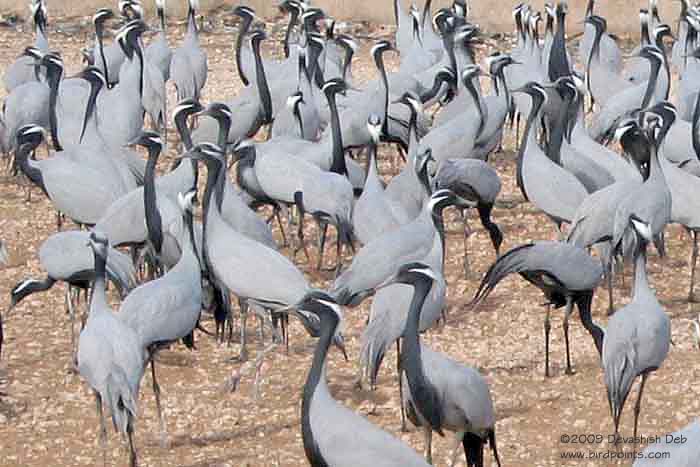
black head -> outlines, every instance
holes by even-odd
[[[433,193],[428,203],[428,208],[431,212],[436,213],[441,212],[445,208],[449,206],[453,205],[459,200],[455,193],[448,189],[441,189]]]
[[[229,106],[224,103],[219,102],[215,102],[208,105],[200,115],[209,116],[219,121],[226,119],[228,119],[230,123],[233,115]]]
[[[436,74],[436,80],[449,84],[452,87],[456,87],[457,79],[455,74],[451,67],[446,66],[441,68],[440,68]]]
[[[196,199],[197,191],[193,189],[185,193],[179,192],[177,196],[178,205],[180,209],[183,213],[192,213],[193,211],[194,200]]]
[[[45,1],[41,0],[39,1],[34,1],[30,3],[30,10],[35,24],[44,32],[47,24],[48,14]]]
[[[249,38],[252,47],[256,49],[260,46],[261,42],[267,38],[267,37],[266,33],[262,30],[257,29],[259,30],[255,30],[250,33]]]
[[[93,22],[96,28],[101,28],[107,20],[111,19],[115,17],[114,13],[111,9],[105,8],[100,8],[93,17]]]
[[[248,21],[253,21],[255,17],[255,10],[245,5],[240,5],[233,9],[233,14],[240,17],[240,18],[250,20]]]
[[[557,5],[556,10],[556,14],[558,17],[562,17],[566,15],[568,12],[568,6],[567,2],[563,1],[560,1]]]
[[[437,30],[443,35],[450,33],[454,24],[454,15],[453,11],[447,8],[441,8],[434,14],[433,18],[433,22]]]
[[[562,76],[555,81],[552,86],[563,99],[568,99],[573,100],[578,97],[579,90],[571,76]]]
[[[654,45],[648,45],[641,48],[639,52],[638,56],[646,59],[650,61],[654,66],[659,66],[663,63],[664,57],[662,52]]]
[[[208,164],[215,163],[224,164],[224,152],[218,145],[211,143],[201,143],[193,147],[193,148],[182,156],[184,157],[203,161]]]
[[[374,57],[375,61],[381,60],[383,53],[390,51],[395,50],[393,46],[388,41],[384,40],[379,40],[374,45],[371,50],[371,55]]]
[[[26,144],[30,145],[32,149],[37,147],[43,142],[44,138],[44,129],[40,126],[33,124],[29,124],[21,127],[17,132],[17,146],[18,148]]]
[[[287,99],[286,103],[288,108],[293,112],[297,112],[299,106],[304,103],[303,95],[302,91],[297,91],[290,95]]]
[[[106,79],[103,72],[98,68],[94,66],[88,66],[79,73],[76,77],[83,79],[89,82],[91,86],[100,89],[107,86]]]
[[[38,61],[41,61],[44,55],[41,50],[40,51],[37,47],[31,46],[29,46],[25,48],[20,56],[26,56],[34,59]]]
[[[337,94],[341,94],[345,95],[347,89],[347,85],[343,79],[339,78],[334,78],[327,81],[323,86],[322,90],[327,97],[329,97]]]
[[[44,55],[41,59],[40,64],[46,68],[48,75],[60,78],[63,73],[64,69],[64,65],[61,57],[58,53],[54,52],[49,52]]]
[[[408,106],[411,111],[417,113],[422,113],[423,107],[419,97],[414,93],[410,91],[406,91],[400,98],[395,101],[396,103],[400,103]]]
[[[394,275],[389,278],[377,288],[382,288],[392,284],[399,284],[414,285],[421,283],[432,284],[433,281],[437,280],[437,276],[431,267],[421,262],[412,262],[401,265]]]
[[[657,42],[661,41],[665,38],[669,38],[674,39],[674,37],[670,26],[666,24],[660,24],[653,29],[653,34]]]
[[[7,309],[7,314],[26,297],[36,292],[44,290],[45,288],[44,284],[40,281],[32,279],[26,279],[21,281],[14,286],[10,292],[10,303]]]
[[[523,93],[528,95],[534,99],[540,100],[545,103],[547,99],[547,92],[543,86],[535,82],[528,82],[523,86],[519,88],[512,90],[513,93]]]
[[[351,37],[347,35],[342,34],[335,37],[335,42],[339,45],[345,49],[346,53],[352,52],[353,54],[357,51],[358,45],[357,41],[356,41]]]
[[[188,98],[180,101],[175,108],[173,112],[173,117],[175,121],[182,118],[186,119],[190,116],[198,113],[204,110],[203,106],[200,104],[198,100],[192,98]]]
[[[118,3],[118,8],[120,13],[122,17],[129,20],[140,19],[143,17],[144,11],[142,6],[139,1],[135,0],[123,0]]]
[[[129,143],[130,146],[141,146],[147,149],[156,149],[160,151],[163,146],[163,141],[161,137],[158,133],[150,131],[143,131],[140,135]]]
[[[92,248],[95,255],[105,259],[107,258],[109,243],[107,236],[103,233],[98,231],[92,231],[89,238],[88,245]]]
[[[515,64],[520,64],[515,60],[511,56],[507,54],[496,53],[490,56],[486,59],[489,69],[489,73],[493,76],[495,76],[502,72],[505,67]]]

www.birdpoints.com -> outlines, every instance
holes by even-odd
[[[599,434],[565,434],[560,435],[560,443],[573,446],[598,445],[606,443],[611,447],[607,449],[577,449],[560,451],[560,458],[571,460],[618,460],[641,459],[645,458],[659,460],[670,459],[671,455],[669,451],[659,451],[641,452],[636,449],[624,452],[621,448],[623,444],[632,445],[636,447],[663,443],[667,445],[681,445],[686,443],[688,439],[684,436],[676,436],[669,434],[663,436],[659,435],[628,437],[612,434],[607,435]]]

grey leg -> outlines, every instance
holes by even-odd
[[[550,306],[551,305],[547,304],[546,314],[544,323],[545,339],[545,377],[550,377],[549,366],[549,339],[551,327],[550,316]]]
[[[638,429],[638,420],[641,409],[641,402],[646,381],[648,377],[648,373],[643,373],[639,389],[638,396],[634,409],[634,437],[636,440]],[[637,443],[635,441],[633,450],[636,452]]]
[[[425,450],[425,458],[427,463],[431,464],[433,463],[432,458],[432,429],[427,422],[425,427],[424,425]]]
[[[127,427],[127,434],[129,447],[130,457],[130,467],[137,467],[137,455],[134,442],[133,436],[134,432],[133,427],[133,421],[129,420]]]
[[[691,252],[690,265],[691,270],[690,285],[688,300],[690,302],[695,302],[696,298],[694,292],[694,287],[696,271],[696,267],[698,254],[698,235],[697,231],[692,231],[692,239],[693,243]]]
[[[96,408],[99,420],[100,426],[99,439],[99,443],[102,450],[103,458],[103,465],[106,467],[107,465],[107,433],[103,410],[102,401],[101,395],[96,391],[94,391],[95,398],[96,404]]]
[[[462,219],[463,227],[463,263],[465,278],[469,278],[471,270],[470,265],[468,253],[468,248],[469,238],[472,233],[468,223],[466,209],[460,209],[460,215]]]
[[[155,354],[151,354],[151,359],[152,383],[159,418],[160,430],[160,444],[162,448],[167,448],[169,444],[168,440],[167,425],[165,420],[165,416],[163,412],[160,398],[161,394],[160,386],[157,382],[155,367]]]
[[[465,435],[465,432],[457,432],[455,438],[454,446],[451,453],[450,462],[450,467],[452,467],[456,464],[457,458],[460,452],[461,444],[462,446],[462,441]]]
[[[316,268],[317,271],[321,271],[323,262],[323,255],[325,247],[326,238],[327,234],[328,224],[324,222],[319,222],[319,229],[318,258]]]
[[[571,367],[570,351],[569,334],[569,318],[573,310],[572,296],[568,296],[566,300],[567,300],[565,313],[563,325],[564,334],[566,349],[566,368],[565,373],[568,375],[572,375],[573,371]]]
[[[398,383],[400,402],[401,428],[401,432],[407,432],[405,408],[404,403],[402,373],[402,368],[400,354],[401,356],[400,347],[400,341],[398,338],[396,342],[397,363]]]
[[[239,361],[243,362],[248,360],[247,343],[247,328],[248,304],[243,300],[239,300],[240,312],[240,342],[241,348],[239,357]]]

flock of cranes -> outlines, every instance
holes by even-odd
[[[670,320],[647,278],[647,247],[665,255],[665,226],[680,223],[691,235],[689,302],[694,300],[700,226],[700,38],[700,9],[683,0],[677,32],[661,20],[654,0],[640,12],[641,40],[631,59],[626,59],[590,0],[577,57],[566,45],[567,4],[546,5],[543,14],[524,3],[513,9],[517,40],[511,51],[496,51],[481,64],[475,55],[482,38],[464,0],[432,13],[431,2],[406,10],[395,0],[396,42],[377,41],[369,51],[378,77],[361,87],[354,81],[351,64],[359,43],[336,30],[335,22],[320,9],[300,0],[284,0],[279,8],[289,16],[280,59],[264,58],[260,46],[267,38],[250,7],[235,7],[240,27],[235,43],[236,71],[244,87],[232,101],[202,103],[208,68],[197,25],[198,0],[188,0],[187,33],[177,48],[168,44],[165,0],[155,0],[160,29],[148,42],[143,6],[136,0],[120,0],[117,11],[123,23],[111,44],[105,44],[105,26],[118,16],[108,8],[94,14],[95,43],[84,51],[86,69],[67,77],[61,55],[50,47],[46,1],[35,0],[30,4],[36,39],[3,74],[6,92],[0,128],[0,146],[12,159],[11,166],[51,201],[60,231],[66,218],[79,227],[50,235],[40,247],[39,258],[46,278],[21,280],[10,292],[10,310],[30,295],[65,281],[72,332],[81,290],[90,302],[79,337],[72,335],[75,368],[94,393],[106,463],[105,404],[116,429],[128,442],[131,466],[138,464],[135,439],[140,384],[149,364],[164,446],[169,442],[156,374],[157,351],[179,341],[193,349],[203,311],[213,313],[220,339],[233,332],[234,296],[240,313],[241,360],[247,360],[246,318],[251,311],[276,342],[287,342],[290,314],[318,341],[301,399],[301,430],[306,457],[312,466],[422,466],[432,463],[431,433],[453,432],[469,467],[485,465],[487,446],[496,465],[502,465],[496,442],[496,414],[488,383],[478,371],[424,345],[420,336],[444,317],[447,288],[444,209],[455,206],[464,220],[464,269],[469,274],[467,210],[475,209],[498,257],[485,274],[471,304],[477,307],[510,273],[517,273],[545,294],[545,376],[549,376],[550,309],[565,308],[566,374],[573,374],[568,321],[575,307],[599,354],[615,435],[634,380],[641,379],[634,411],[634,435],[638,432],[643,390],[653,372],[664,364],[671,341]],[[396,343],[401,413],[425,433],[425,456],[336,401],[326,385],[325,359],[332,344],[344,351],[342,307],[355,308],[371,296],[373,303],[361,338],[360,379],[374,388],[385,353]],[[502,182],[488,158],[503,145],[508,123],[517,133],[517,185],[526,200],[553,222],[559,241],[533,241],[500,254],[505,235],[491,216]],[[301,251],[310,264],[306,221],[312,219],[318,231],[317,269],[323,268],[329,225],[335,230],[334,281],[326,291],[314,288],[295,261]],[[182,146],[176,165],[164,174],[156,171],[169,125],[165,86],[172,81],[178,97],[170,112]],[[696,422],[681,431],[692,440],[674,448],[670,462],[641,460],[634,465],[698,466],[700,431]],[[395,145],[406,163],[386,184],[377,162],[379,145]],[[634,265],[633,292],[630,303],[615,311],[614,276]],[[593,321],[593,294],[607,278],[610,318],[605,328]],[[114,285],[121,299],[118,312],[111,307],[107,281]],[[384,56],[399,53],[398,70],[386,70]],[[276,221],[285,245],[277,244],[270,229]],[[202,202],[201,222],[194,214],[196,197]],[[8,262],[4,244],[0,242],[0,265]],[[491,78],[490,92],[481,84],[482,76]],[[261,207],[272,208],[269,220],[262,216]],[[154,130],[143,130],[147,114]],[[538,23],[547,21],[542,39]],[[700,322],[693,322],[700,343]],[[49,155],[38,156],[43,143]]]

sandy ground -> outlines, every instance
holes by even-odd
[[[561,443],[561,435],[612,433],[612,428],[599,361],[591,339],[576,319],[571,330],[575,375],[566,377],[560,312],[553,313],[552,378],[544,379],[543,295],[518,277],[508,278],[477,311],[467,306],[485,269],[496,258],[486,235],[473,214],[470,221],[476,233],[468,240],[473,273],[468,279],[463,278],[461,225],[455,212],[447,212],[448,230],[447,246],[448,316],[446,325],[426,334],[424,343],[482,371],[490,384],[498,419],[496,431],[503,466],[597,466],[614,464],[608,460],[561,460],[562,452],[603,453],[612,448],[606,443],[577,445]],[[299,416],[301,392],[315,343],[293,325],[289,352],[278,349],[265,360],[259,398],[255,399],[252,375],[245,375],[237,393],[222,391],[224,383],[241,365],[231,360],[240,351],[237,339],[231,346],[219,345],[207,336],[200,336],[196,352],[177,345],[159,355],[160,377],[172,446],[166,449],[158,445],[158,422],[148,374],[143,381],[136,437],[141,466],[307,466],[302,446]],[[26,299],[7,321],[5,350],[0,366],[0,466],[87,466],[101,463],[97,439],[98,422],[92,395],[79,377],[69,372],[70,346],[69,320],[64,310],[64,287],[57,284],[50,292]],[[684,319],[698,316],[698,306],[687,303],[689,237],[676,225],[667,232],[669,257],[661,261],[653,254],[650,259],[651,281],[672,320],[674,344],[663,367],[650,378],[644,396],[640,432],[646,435],[661,434],[680,429],[700,414],[700,357]],[[36,254],[41,242],[56,229],[52,205],[35,189],[29,203],[14,179],[0,177],[0,235],[8,244],[12,263],[0,273],[0,310],[7,308],[10,288],[22,278],[43,276]],[[335,398],[364,415],[375,402],[378,410],[368,418],[421,451],[423,444],[421,432],[400,433],[399,410],[393,351],[387,354],[376,394],[354,387],[360,336],[369,308],[369,302],[347,312],[346,340],[351,360],[346,363],[337,352],[330,352],[328,375]],[[507,138],[505,151],[492,159],[504,183],[494,217],[505,233],[505,250],[531,240],[555,238],[552,224],[523,199],[515,183],[513,136]],[[239,86],[233,61],[233,32],[221,26],[219,17],[214,31],[201,37],[209,55],[210,73],[205,100],[230,98]],[[90,35],[86,30],[73,27],[75,20],[56,21],[51,28],[51,45],[62,52],[71,74],[79,69],[79,50]],[[30,40],[28,32],[5,27],[0,30],[0,70],[4,69]],[[369,38],[389,35],[389,28],[358,29],[365,38],[354,71],[361,82],[375,73],[368,58]],[[110,433],[108,464],[126,465],[126,454],[117,435]],[[447,465],[452,439],[434,437],[435,465]],[[300,266],[316,286],[324,286],[332,278],[301,261]],[[606,293],[601,288],[594,303],[594,318],[605,323]],[[382,148],[382,173],[390,177],[388,160],[394,158],[394,149]],[[622,433],[632,435],[632,403],[625,410]],[[182,36],[182,24],[171,28],[171,44],[177,44]],[[617,294],[626,302],[631,276]],[[261,348],[260,340],[254,336],[251,351]],[[249,319],[250,335],[254,335],[256,324]],[[503,49],[510,48],[508,43],[491,41]]]

